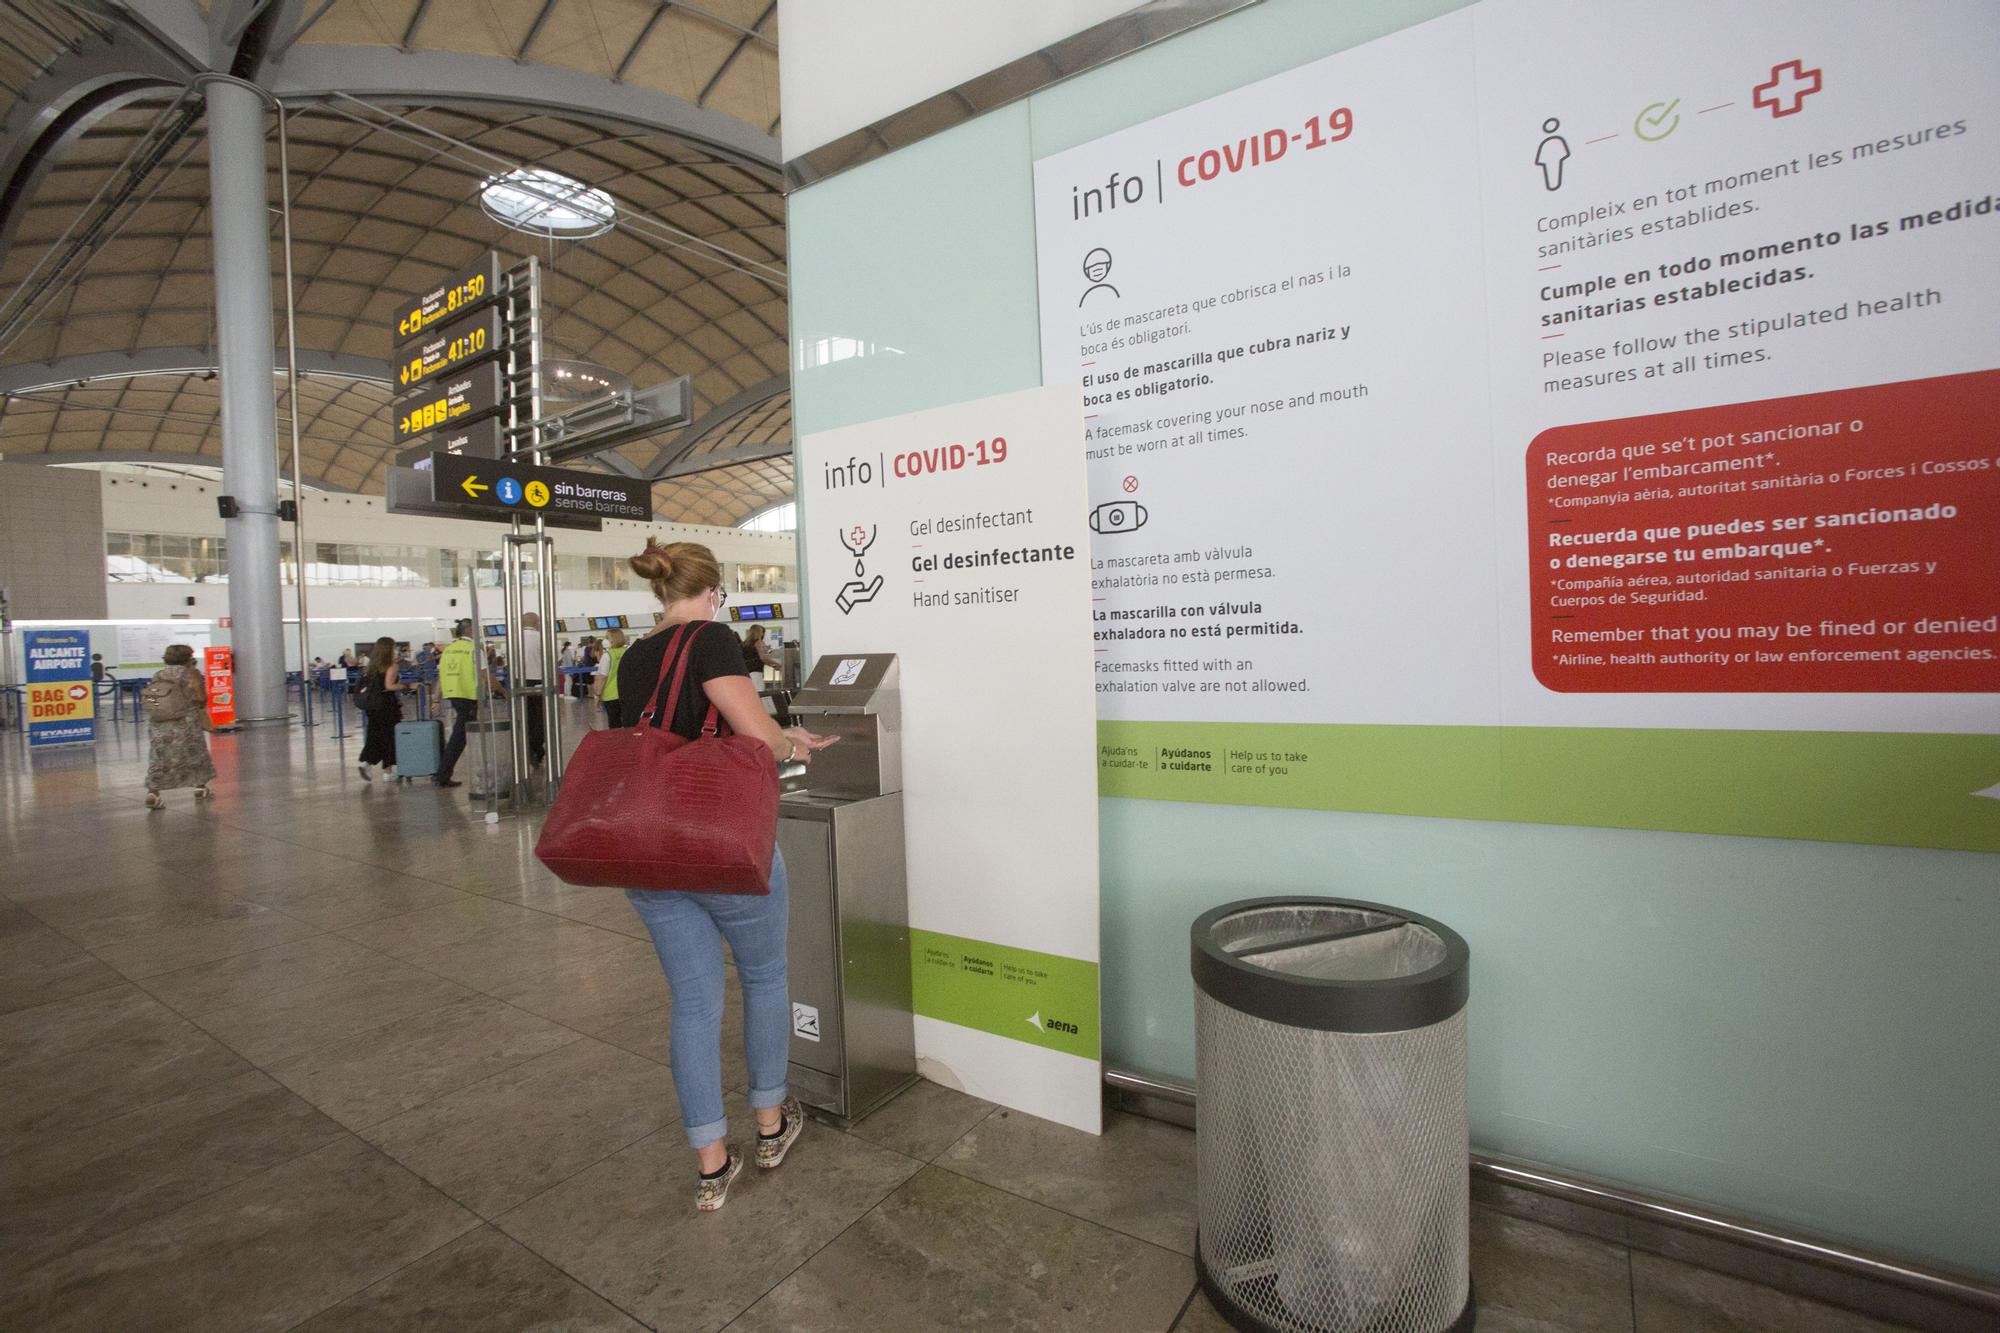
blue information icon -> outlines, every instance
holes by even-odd
[[[502,476],[496,484],[495,491],[497,496],[505,505],[517,505],[523,497],[523,486],[517,479]]]

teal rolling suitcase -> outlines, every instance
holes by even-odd
[[[436,776],[440,765],[442,744],[441,725],[437,718],[398,722],[395,727],[397,774],[401,780]]]

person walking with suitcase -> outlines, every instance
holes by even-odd
[[[379,766],[384,777],[393,777],[396,763],[396,732],[401,713],[399,693],[403,688],[395,640],[386,636],[376,641],[356,698],[365,720],[365,740],[359,759],[359,772],[363,781],[373,781],[369,766]]]
[[[477,646],[470,637],[471,620],[459,620],[453,627],[453,639],[442,651],[438,660],[437,693],[441,701],[439,711],[443,712],[443,703],[448,701],[452,714],[452,727],[439,768],[433,780],[439,788],[453,788],[464,785],[453,777],[455,766],[465,749],[468,724],[476,720],[480,682],[486,679],[486,668]]]

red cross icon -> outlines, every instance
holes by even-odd
[[[1139,482],[1137,477],[1129,475],[1124,478],[1122,485],[1125,492],[1130,493],[1135,493],[1139,488]]]
[[[1796,114],[1803,109],[1804,98],[1821,90],[1823,84],[1822,71],[1817,68],[1806,70],[1801,60],[1795,59],[1772,67],[1770,80],[1754,88],[1753,105],[1767,108],[1774,118]]]

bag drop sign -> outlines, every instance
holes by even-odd
[[[24,630],[25,706],[30,746],[93,743],[95,739],[94,696],[90,675],[90,639],[87,629]]]

